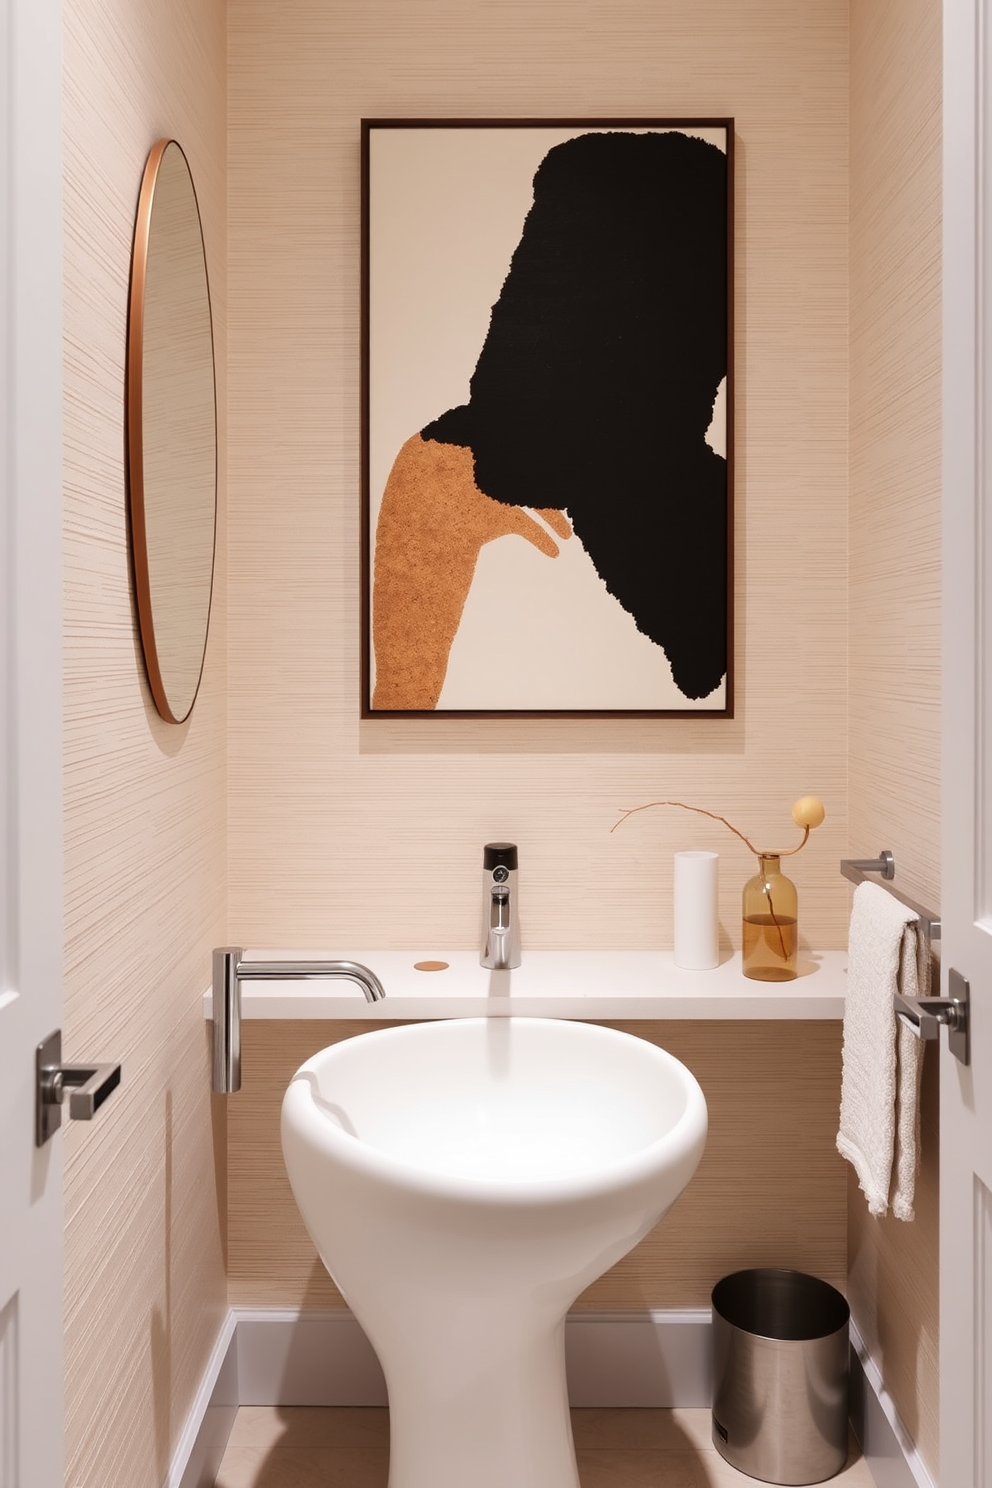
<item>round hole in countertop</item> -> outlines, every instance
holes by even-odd
[[[449,963],[437,960],[426,960],[414,963],[414,969],[423,972],[435,972],[449,969]]]

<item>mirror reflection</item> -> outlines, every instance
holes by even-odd
[[[135,583],[142,645],[152,694],[159,713],[170,722],[183,722],[193,706],[202,670],[210,609],[215,539],[217,459],[213,345],[209,293],[201,225],[191,174],[183,151],[174,140],[162,140],[152,149],[146,164],[138,206],[132,267],[128,338],[127,415],[129,498]]]

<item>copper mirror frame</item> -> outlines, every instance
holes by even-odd
[[[141,641],[151,691],[158,713],[169,722],[182,723],[190,715],[202,677],[212,593],[217,508],[217,422],[211,311],[201,221],[187,158],[176,141],[163,138],[152,148],[145,166],[138,203],[132,259],[127,339],[126,420],[128,499],[132,556]]]

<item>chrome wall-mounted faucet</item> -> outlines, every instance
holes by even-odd
[[[488,843],[484,848],[482,933],[481,966],[496,970],[512,969],[521,965],[517,878],[518,854],[516,845],[509,843]]]
[[[216,1094],[236,1093],[241,1087],[241,983],[248,980],[274,981],[347,979],[356,982],[361,988],[368,1003],[382,1000],[386,994],[377,976],[362,964],[344,960],[320,961],[245,961],[242,947],[214,948],[212,967],[213,1072],[212,1089]]]

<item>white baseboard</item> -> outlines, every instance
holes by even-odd
[[[712,1392],[710,1331],[711,1323],[709,1308],[638,1312],[582,1312],[570,1314],[566,1322],[566,1362],[570,1403],[574,1406],[650,1407],[711,1406]]]
[[[225,1321],[179,1444],[164,1488],[211,1488],[239,1405],[332,1406],[385,1406],[386,1387],[377,1358],[354,1317],[347,1311],[292,1311],[277,1309],[233,1309]],[[566,1322],[566,1356],[570,1400],[573,1406],[651,1407],[711,1406],[710,1311],[687,1310],[572,1313]],[[878,1371],[852,1325],[852,1419],[877,1488],[935,1488],[882,1385]]]
[[[865,1347],[856,1324],[851,1320],[851,1379],[850,1406],[852,1423],[877,1488],[936,1488],[934,1483],[884,1384],[880,1371]]]
[[[222,1326],[173,1457],[164,1488],[213,1488],[223,1455],[240,1405],[236,1348],[237,1318],[230,1310]]]
[[[240,1400],[244,1405],[330,1406],[386,1406],[387,1400],[385,1382],[377,1358],[362,1329],[349,1311],[337,1310],[318,1311],[250,1310],[238,1310],[237,1348]]]
[[[661,1406],[710,1404],[711,1392],[709,1369],[709,1311],[683,1311],[647,1313],[576,1313],[566,1323],[566,1356],[571,1404],[581,1406],[604,1405]],[[324,1405],[386,1405],[386,1386],[376,1356],[352,1314],[340,1311],[310,1312],[243,1311],[238,1314],[237,1347],[240,1399],[243,1404]]]

